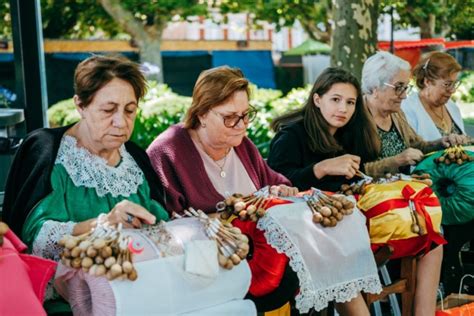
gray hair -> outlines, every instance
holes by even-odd
[[[410,71],[411,67],[408,62],[388,52],[380,51],[367,59],[363,65],[362,74],[362,83],[361,87],[364,94],[371,94],[375,89],[383,87],[385,82],[389,83],[397,73],[403,70]]]

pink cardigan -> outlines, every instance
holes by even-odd
[[[165,189],[164,196],[165,207],[170,212],[174,211],[180,213],[186,208],[191,206],[206,212],[214,212],[216,203],[225,198],[216,191],[207,174],[202,160],[189,134],[181,123],[170,127],[156,138],[147,150],[148,155],[155,171],[158,175]],[[255,146],[246,136],[240,145],[234,148],[243,165],[257,189],[261,188],[267,185],[275,185],[282,184],[291,185],[290,181],[282,175],[272,170],[263,159]]]

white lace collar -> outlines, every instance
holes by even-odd
[[[109,193],[114,197],[121,196],[127,197],[137,192],[138,188],[143,182],[143,173],[132,157],[126,150],[124,145],[120,146],[121,163],[116,167],[109,166],[105,159],[93,154],[83,147],[78,147],[76,138],[66,135],[62,138],[55,164],[62,164],[75,185],[95,189],[98,196],[102,197]]]

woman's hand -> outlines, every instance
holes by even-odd
[[[284,196],[282,197],[289,196],[294,196],[299,192],[298,188],[294,187],[290,187],[282,184],[283,185],[274,185],[270,187],[270,192],[272,195],[279,196]]]
[[[443,146],[447,148],[448,147],[452,147],[452,146],[468,144],[470,143],[470,138],[465,135],[454,134],[450,134],[450,135],[442,137],[440,140]]]
[[[424,157],[424,155],[420,150],[413,148],[408,148],[401,153],[395,156],[397,162],[399,166],[414,165]]]
[[[105,221],[112,225],[116,225],[122,223],[124,228],[140,228],[143,223],[150,224],[154,224],[156,221],[156,217],[140,205],[134,203],[127,200],[123,200],[115,205],[113,209],[106,215]]]
[[[334,158],[324,160],[318,163],[313,166],[313,171],[316,177],[319,179],[323,178],[325,176],[344,176],[348,179],[353,178],[359,169],[361,160],[359,156],[345,154],[345,155]]]

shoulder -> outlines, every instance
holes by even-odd
[[[69,127],[53,128],[44,128],[35,130],[29,133],[24,139],[18,152],[20,156],[23,153],[28,153],[28,155],[38,156],[47,156],[56,154],[60,144],[62,138],[64,134]]]
[[[272,142],[287,141],[295,142],[299,142],[304,141],[307,137],[307,133],[305,129],[303,120],[301,120],[285,126],[280,129],[276,134]]]
[[[156,139],[150,144],[146,151],[150,157],[164,155],[173,153],[180,150],[180,148],[185,147],[187,142],[190,141],[190,137],[188,133],[182,124],[177,124],[171,126],[166,130],[162,133],[158,135]]]
[[[414,115],[419,114],[422,109],[422,106],[419,100],[419,94],[416,92],[412,92],[406,99],[402,101],[402,105],[401,106],[404,113],[408,115]]]

